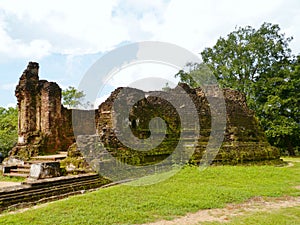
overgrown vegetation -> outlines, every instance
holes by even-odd
[[[228,203],[239,203],[255,196],[265,196],[276,197],[288,195],[293,196],[300,196],[300,191],[293,187],[300,184],[300,162],[292,162],[296,165],[292,167],[258,166],[222,166],[210,167],[200,173],[198,167],[186,167],[170,179],[163,182],[148,186],[141,186],[137,187],[122,185],[99,190],[95,192],[89,193],[79,196],[71,197],[66,200],[58,201],[42,207],[11,215],[5,215],[0,217],[0,224],[102,224],[138,224],[163,219],[171,219],[175,217],[184,215],[188,212],[195,212],[201,209],[205,209],[223,207]]]

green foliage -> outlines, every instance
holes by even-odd
[[[300,138],[300,55],[298,58],[292,61],[289,66],[280,70],[274,75],[266,76],[260,79],[257,83],[256,95],[257,109],[257,115],[259,116],[261,123],[265,130],[270,142],[284,150],[287,150],[290,155],[295,155],[295,148],[299,148]]]
[[[0,107],[0,152],[2,152],[5,157],[7,156],[9,151],[10,151],[17,141],[18,125],[18,112],[16,108],[11,107],[7,109]]]
[[[289,45],[291,37],[286,38],[284,34],[280,33],[280,27],[269,23],[265,23],[257,30],[249,26],[244,28],[240,28],[232,32],[225,38],[220,38],[212,48],[207,48],[201,53],[204,63],[210,68],[220,84],[224,87],[232,88],[246,93],[248,106],[255,111],[263,127],[270,142],[277,147],[280,147],[283,151],[288,150],[290,155],[295,155],[295,149],[299,148],[300,138],[300,126],[299,113],[300,97],[299,93],[300,73],[300,55],[297,59],[293,59]]]
[[[163,182],[148,186],[140,186],[136,187],[132,186],[120,185],[96,191],[79,196],[71,197],[63,201],[58,201],[40,208],[29,210],[21,213],[2,215],[0,219],[1,224],[95,224],[134,224],[145,223],[157,220],[166,219],[171,219],[177,216],[182,216],[189,212],[195,212],[201,209],[217,208],[223,207],[228,203],[239,203],[256,196],[265,196],[276,197],[289,195],[294,196],[300,196],[299,190],[292,188],[300,184],[300,162],[292,162],[296,165],[292,167],[256,166],[224,166],[210,167],[205,170],[200,172],[198,167],[186,167],[171,178]]]
[[[76,88],[69,86],[67,89],[62,91],[62,93],[63,105],[69,108],[76,108],[83,105],[83,102],[85,95],[83,92],[84,91],[78,91]]]
[[[203,60],[209,67],[217,78],[220,83],[225,87],[233,88],[245,93],[249,99],[253,96],[254,84],[259,78],[265,74],[270,74],[275,72],[282,65],[288,63],[291,52],[291,50],[288,45],[292,38],[286,38],[285,35],[280,33],[280,26],[268,23],[264,23],[257,31],[249,25],[244,28],[241,28],[228,34],[227,38],[219,38],[217,42],[213,48],[207,48],[201,53]]]

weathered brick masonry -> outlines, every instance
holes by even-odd
[[[19,138],[16,147],[11,151],[11,155],[16,155],[24,159],[41,154],[55,153],[60,150],[66,150],[75,142],[73,125],[76,135],[86,135],[86,146],[79,146],[83,151],[94,146],[93,141],[95,136],[88,136],[97,134],[106,149],[114,156],[133,164],[150,164],[163,159],[172,153],[178,142],[181,130],[180,118],[176,110],[169,101],[163,99],[164,93],[159,91],[149,93],[131,88],[117,88],[105,102],[100,105],[98,109],[89,111],[79,110],[74,111],[77,117],[72,119],[72,110],[64,108],[61,103],[61,89],[56,83],[43,80],[39,80],[38,71],[39,67],[38,63],[30,62],[27,68],[22,75],[16,90],[16,96],[18,100],[19,116]],[[271,160],[279,159],[279,150],[270,146],[252,111],[248,109],[244,94],[230,89],[223,89],[226,106],[226,126],[223,144],[214,162],[235,164],[239,162]],[[180,84],[177,88],[170,90],[176,100],[187,116],[189,115],[189,108],[185,106],[184,98],[178,93],[178,88],[184,89],[194,103],[199,117],[194,122],[200,124],[200,132],[191,161],[195,163],[199,163],[208,142],[211,130],[211,116],[209,104],[201,88],[193,89],[184,84]],[[166,136],[162,143],[156,148],[147,152],[134,151],[122,143],[116,136],[118,128],[114,126],[114,120],[123,121],[125,126],[129,124],[133,134],[140,139],[147,138],[151,135],[149,131],[149,121],[156,117],[161,117],[166,123]],[[122,107],[127,107],[127,103],[132,103],[136,96],[140,99],[130,110],[129,117],[124,119],[120,113],[114,111],[113,105],[117,98],[122,100]],[[218,102],[218,95],[214,98]],[[190,137],[186,137],[188,143]]]

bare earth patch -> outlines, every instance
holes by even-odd
[[[300,206],[300,197],[291,197],[269,198],[256,197],[251,199],[244,203],[238,204],[228,204],[225,208],[219,209],[215,209],[201,210],[195,213],[188,213],[186,216],[180,217],[170,221],[164,220],[152,223],[148,223],[147,225],[174,225],[183,224],[187,225],[198,224],[202,222],[209,222],[213,221],[222,222],[227,222],[231,219],[229,218],[235,216],[240,216],[250,212],[267,211],[291,207]]]

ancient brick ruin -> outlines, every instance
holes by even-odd
[[[75,140],[73,134],[71,119],[72,111],[63,107],[61,104],[61,88],[55,83],[44,80],[40,80],[38,75],[39,67],[38,63],[30,62],[27,68],[23,73],[16,88],[15,92],[18,102],[19,123],[18,132],[18,144],[11,150],[11,155],[16,155],[24,159],[41,154],[55,153],[59,150],[67,149]]]
[[[88,158],[96,157],[100,161],[105,159],[105,154],[100,154],[95,146],[96,138],[111,155],[130,164],[145,165],[160,161],[169,156],[177,145],[181,130],[180,119],[176,110],[168,101],[163,99],[165,92],[161,91],[149,93],[131,88],[119,88],[112,92],[111,96],[95,110],[86,111],[82,110],[74,110],[72,122],[72,110],[64,108],[61,104],[61,89],[56,83],[39,80],[38,74],[39,64],[31,62],[22,75],[16,90],[16,96],[18,100],[19,114],[19,139],[15,148],[11,151],[11,155],[16,155],[22,158],[28,158],[41,154],[49,154],[68,149],[75,141],[74,132],[80,138],[85,137],[83,142],[78,143],[78,149]],[[227,125],[225,130],[224,141],[214,161],[216,163],[227,163],[231,164],[279,159],[279,150],[270,146],[252,111],[247,108],[245,96],[241,93],[225,88],[223,92],[225,100],[227,113],[226,118]],[[200,123],[200,135],[197,140],[190,162],[199,163],[208,143],[211,130],[211,123],[210,108],[204,93],[200,88],[192,89],[181,83],[177,88],[170,90],[180,106],[189,116],[189,109],[185,108],[185,103],[177,92],[179,87],[189,95],[195,105],[199,116],[195,123]],[[130,126],[132,134],[140,139],[147,139],[151,134],[149,130],[149,121],[156,117],[162,118],[166,124],[166,130],[163,130],[165,138],[160,145],[150,151],[137,151],[128,147],[118,139],[116,134],[123,128],[114,126],[114,120],[123,121],[124,126]],[[136,95],[140,100],[132,105],[128,118],[124,118],[114,111],[113,105],[118,97],[123,102],[132,103]],[[185,142],[189,143],[190,137],[186,136]],[[122,104],[126,108],[129,104]],[[218,100],[218,96],[214,97]]]
[[[195,131],[193,127],[184,131],[177,111],[182,110],[184,115],[200,125],[200,135],[196,143],[193,154],[189,161],[198,164],[205,152],[210,137],[211,129],[211,113],[209,103],[202,88],[191,89],[188,85],[181,83],[174,89],[172,89],[167,93],[161,91],[149,92],[144,92],[140,90],[131,88],[119,88],[115,90],[105,102],[100,105],[98,109],[97,130],[101,141],[111,154],[118,158],[128,163],[145,165],[162,160],[172,154],[178,143],[180,132],[185,134],[179,138],[183,139],[185,147],[194,145]],[[215,163],[226,164],[232,164],[279,159],[279,151],[268,143],[265,135],[253,113],[247,106],[245,95],[237,91],[229,89],[223,89],[223,93],[226,106],[226,127],[222,144],[220,149],[214,160]],[[149,121],[156,117],[160,117],[167,123],[167,129],[160,131],[167,134],[159,146],[147,152],[139,151],[134,151],[122,143],[116,136],[116,133],[123,129],[113,124],[115,120],[120,121],[128,122],[133,134],[140,138],[147,138],[151,135],[149,132]],[[198,118],[193,118],[182,94],[183,89],[194,103],[197,110]],[[115,104],[121,104],[119,111],[129,111],[129,118],[124,117],[124,115],[114,111]],[[214,87],[207,87],[211,89],[206,91],[216,101],[220,101],[219,96],[214,96]],[[167,100],[170,95],[177,109]],[[122,136],[127,136],[129,132],[122,131]],[[126,108],[129,105],[133,105],[130,109]],[[135,103],[135,99],[142,99]],[[126,155],[132,156],[127,158]],[[122,159],[125,155],[126,159]]]

